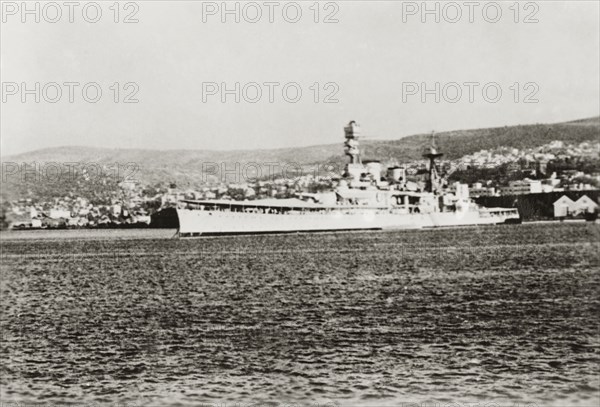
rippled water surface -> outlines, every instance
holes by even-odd
[[[156,234],[63,234],[4,234],[2,239],[1,314],[2,402],[155,406],[219,405],[228,407],[237,403],[360,406],[396,406],[411,402],[444,402],[555,405],[599,405],[599,381],[600,275],[598,257],[599,226],[590,224],[544,224],[422,231],[203,238],[187,240],[168,239],[172,233]]]

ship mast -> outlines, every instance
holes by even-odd
[[[435,141],[435,133],[436,132],[432,131],[431,138],[431,143],[430,147],[426,148],[423,154],[423,158],[429,159],[429,176],[426,187],[426,191],[434,193],[439,191],[440,186],[440,178],[435,164],[435,160],[443,156],[443,154],[438,152]]]

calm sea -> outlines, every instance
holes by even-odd
[[[58,405],[167,406],[414,406],[414,402],[429,405],[477,405],[597,406],[599,402],[600,309],[599,226],[591,224],[542,224],[418,231],[172,239],[174,231],[50,231],[2,233],[1,308],[1,403]]]

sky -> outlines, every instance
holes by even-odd
[[[418,133],[536,123],[555,123],[600,115],[600,3],[596,1],[476,2],[472,9],[461,1],[451,3],[429,1],[424,10],[422,2],[381,1],[291,2],[227,2],[226,10],[222,2],[170,1],[107,2],[80,2],[71,10],[60,1],[50,5],[46,2],[28,2],[31,13],[25,13],[20,2],[3,2],[0,29],[0,73],[2,85],[0,128],[2,156],[45,148],[71,145],[116,148],[221,150],[288,147],[343,142],[343,126],[352,119],[360,123],[366,139],[394,139]]]

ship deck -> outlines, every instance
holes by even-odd
[[[207,208],[214,207],[221,209],[238,209],[257,208],[266,209],[264,208],[287,210],[306,210],[310,211],[331,210],[373,209],[378,210],[386,210],[390,208],[386,205],[385,206],[349,205],[329,205],[303,201],[298,199],[266,199],[268,200],[245,201],[219,200],[182,200],[181,202],[188,204],[207,207]]]

